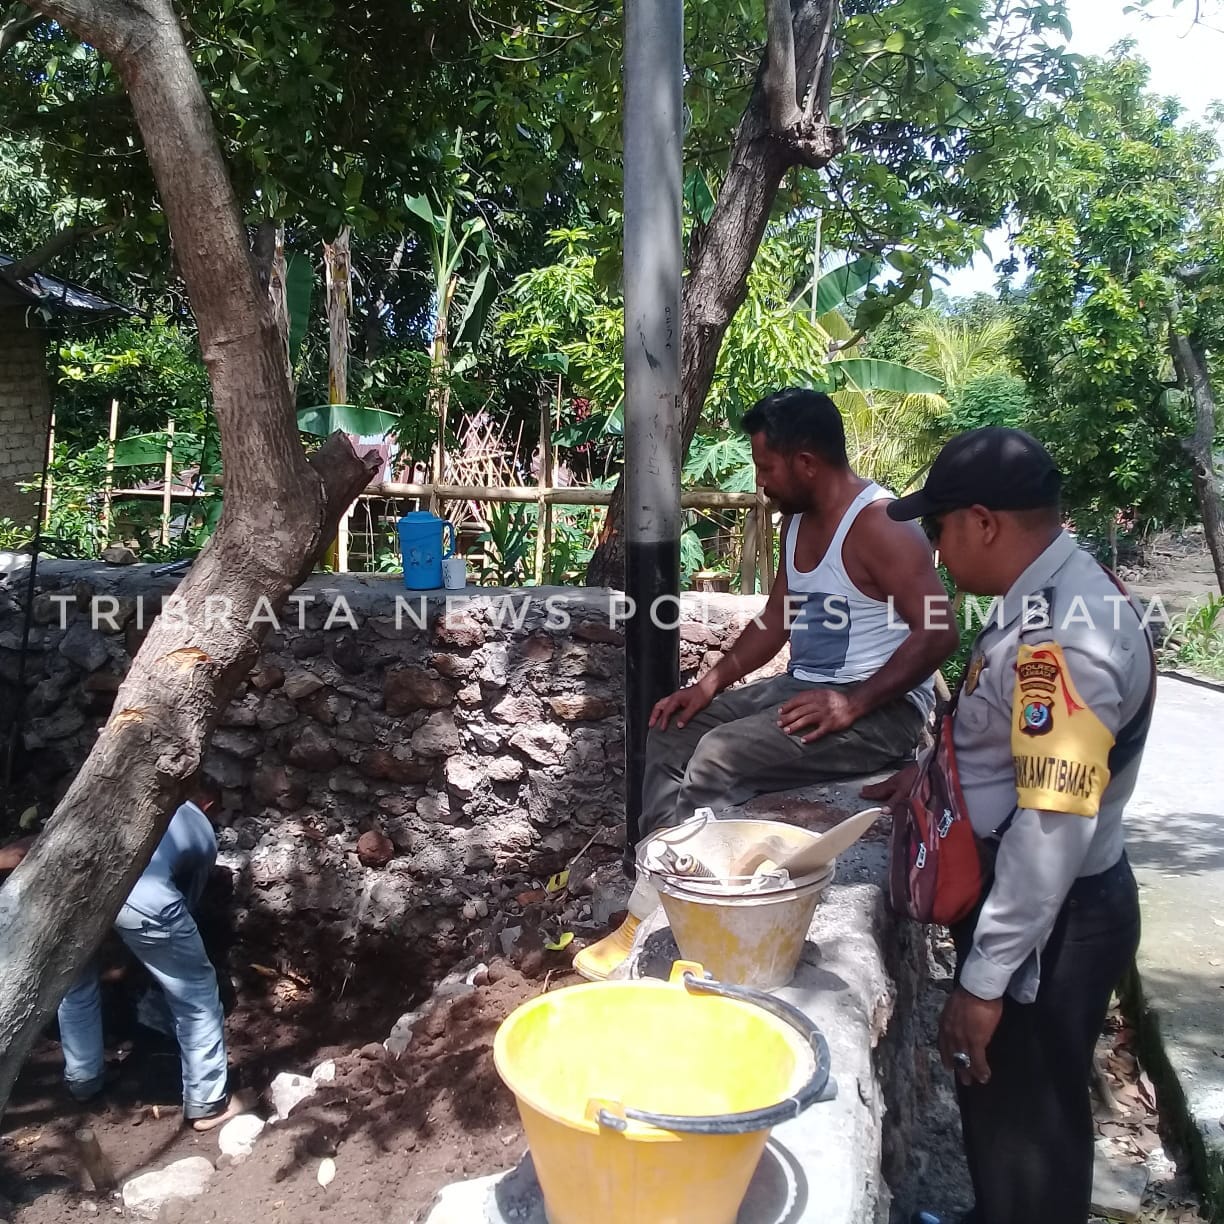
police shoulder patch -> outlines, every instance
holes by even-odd
[[[1108,756],[1115,737],[1079,696],[1061,646],[1054,640],[1032,645],[1021,642],[1017,653],[1011,737],[1019,806],[1094,817],[1109,779]]]

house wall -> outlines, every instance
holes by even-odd
[[[0,518],[10,518],[23,525],[31,521],[36,509],[36,497],[19,491],[18,484],[40,472],[44,453],[45,436],[50,408],[50,394],[46,363],[46,342],[43,328],[28,325],[26,310],[17,308],[0,309]]]

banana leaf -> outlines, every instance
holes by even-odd
[[[163,431],[125,436],[115,441],[114,467],[133,467],[165,464],[168,434]],[[191,433],[176,433],[172,438],[173,464],[178,467],[199,462],[201,448],[201,438]]]
[[[314,276],[313,264],[308,256],[295,252],[289,255],[286,262],[285,294],[289,325],[288,345],[291,365],[296,365],[309,322]]]
[[[826,367],[827,377],[835,389],[852,386],[864,391],[888,391],[906,395],[940,395],[943,390],[943,383],[938,379],[902,364],[874,358],[848,358],[832,362]]]
[[[384,435],[397,425],[400,419],[397,414],[383,410],[346,404],[324,404],[297,410],[298,427],[302,432],[315,436],[326,437],[337,431],[365,437]]]
[[[874,257],[864,256],[836,268],[821,276],[817,284],[816,299],[816,313],[822,315],[834,310],[852,296],[867,286],[880,271],[880,261]]]
[[[485,326],[494,299],[497,293],[497,284],[490,275],[491,265],[486,259],[480,266],[461,318],[456,344],[474,346]]]

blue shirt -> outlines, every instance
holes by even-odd
[[[185,912],[190,912],[199,900],[217,855],[217,844],[214,831],[205,813],[193,803],[185,802],[175,813],[149,864],[129,894],[126,904],[144,916],[157,921],[168,922]]]

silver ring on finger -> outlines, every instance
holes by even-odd
[[[965,1068],[969,1068],[972,1061],[970,1055],[964,1051],[957,1051],[952,1056],[952,1061],[958,1065]]]

